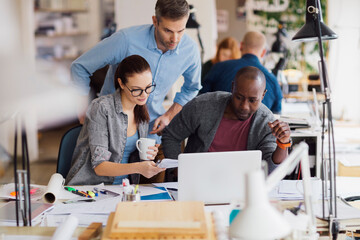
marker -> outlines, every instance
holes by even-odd
[[[77,190],[71,187],[64,187],[65,190],[72,192],[72,191],[76,191]]]
[[[34,189],[30,189],[30,195],[35,194],[38,189],[39,188],[32,188]],[[17,192],[14,191],[10,193],[10,197],[11,196],[15,197],[17,193]]]
[[[87,193],[90,197],[94,198],[95,197],[95,193],[91,191],[87,191]]]
[[[138,189],[139,185],[136,185],[134,192],[134,194],[136,194]]]
[[[77,191],[73,191],[71,192],[77,195],[84,196],[82,197],[87,197],[87,194],[84,193],[80,191],[76,190]]]
[[[83,191],[76,190],[76,191],[81,193],[84,194],[85,197],[87,197],[91,198],[91,196],[85,192]]]
[[[159,159],[156,163],[155,166],[158,166],[160,164],[162,160]]]

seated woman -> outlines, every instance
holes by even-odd
[[[66,179],[66,185],[92,185],[101,183],[110,184],[121,184],[123,178],[127,178],[129,174],[141,174],[147,178],[151,177],[166,169],[158,168],[153,161],[129,162],[130,154],[136,150],[136,143],[137,139],[147,137],[149,116],[146,105],[147,99],[150,93],[154,91],[155,86],[152,81],[152,74],[149,65],[145,59],[138,55],[133,55],[126,58],[119,64],[115,74],[116,81],[115,85],[117,89],[115,93],[100,97],[92,101],[87,111],[84,124],[80,133],[74,153],[72,161],[72,165]],[[148,155],[149,160],[153,160],[157,154],[159,144],[149,148]]]
[[[227,37],[220,42],[217,47],[217,51],[215,57],[211,59],[204,63],[202,67],[201,80],[202,86],[206,75],[209,72],[213,65],[219,62],[226,61],[226,60],[239,59],[241,55],[240,50],[240,45],[238,41],[235,38],[231,37]]]

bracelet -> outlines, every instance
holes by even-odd
[[[292,140],[290,139],[291,140],[287,143],[281,143],[277,138],[276,142],[278,147],[284,150],[287,148],[291,147],[292,145]]]

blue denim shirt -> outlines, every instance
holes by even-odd
[[[71,70],[72,77],[76,86],[86,95],[89,91],[89,76],[98,69],[110,64],[101,93],[101,95],[109,94],[115,92],[114,83],[114,74],[117,66],[125,57],[136,54],[145,58],[149,64],[151,68],[154,83],[157,85],[155,91],[148,97],[147,104],[151,122],[166,112],[162,105],[165,97],[173,85],[180,76],[184,76],[184,83],[180,91],[175,96],[174,101],[182,106],[196,96],[200,87],[201,63],[199,51],[197,45],[188,35],[184,34],[176,49],[163,53],[157,46],[155,38],[153,25],[141,25],[120,30],[102,41],[90,50],[86,52],[72,63]]]
[[[112,184],[115,177],[103,176],[98,176],[93,169],[101,163],[105,161],[120,163],[123,157],[127,136],[128,117],[123,111],[121,100],[120,92],[116,91],[115,93],[98,98],[92,101],[87,111],[85,121],[77,141],[76,147],[74,151],[71,168],[66,179],[66,184],[71,185],[93,185],[101,183]],[[139,137],[147,137],[148,127],[148,123],[141,123],[138,127]]]

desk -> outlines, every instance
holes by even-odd
[[[309,91],[303,92],[305,91],[299,91],[297,92],[291,92],[287,94],[284,94],[284,98],[287,100],[293,100],[305,102],[309,101],[313,101],[314,99],[313,93]],[[319,93],[317,93],[316,96],[318,101],[324,101],[325,99],[324,95]]]
[[[32,235],[51,236],[55,230],[55,227],[39,227],[2,227],[0,231],[0,235],[2,233],[12,235]],[[341,184],[338,188],[340,193],[346,193],[350,191],[349,188],[350,183],[359,182],[355,187],[356,189],[360,189],[360,187],[356,187],[356,186],[360,186],[360,178],[339,178],[340,180],[336,183]],[[224,220],[228,225],[228,216],[231,210],[231,205],[222,205],[220,206],[206,206],[205,209],[208,212],[216,210],[221,210],[224,214]],[[299,203],[299,201],[275,201],[275,204],[279,205],[281,209],[285,209],[291,207],[297,206]],[[328,229],[326,221],[317,220],[317,226],[318,231],[322,231],[326,232]],[[78,227],[74,235],[76,237],[80,235],[85,228],[83,227]],[[343,234],[337,239],[345,239],[345,234]],[[330,239],[326,236],[323,236],[319,239]],[[358,229],[358,225],[352,229]]]
[[[0,234],[11,235],[25,235],[44,236],[51,236],[55,233],[56,227],[40,227],[36,226],[34,227],[1,227]],[[73,235],[73,237],[77,237],[87,228],[82,227],[78,227],[75,231]]]

